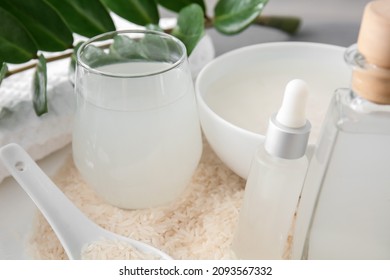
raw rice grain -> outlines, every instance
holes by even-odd
[[[167,206],[149,209],[133,210],[125,210],[109,205],[99,198],[93,190],[84,183],[74,165],[71,156],[54,179],[55,182],[70,199],[92,220],[107,230],[147,243],[160,249],[175,259],[231,259],[230,247],[238,217],[238,210],[241,204],[245,181],[228,169],[217,157],[206,142],[204,142],[204,151],[199,165],[186,191],[173,203]],[[36,259],[68,259],[58,239],[45,219],[38,212],[33,228],[29,242],[30,255]]]

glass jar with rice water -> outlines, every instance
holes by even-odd
[[[77,106],[74,124],[73,141],[73,155],[76,166],[87,183],[105,200],[111,204],[123,208],[132,209],[153,207],[169,203],[179,196],[188,184],[199,161],[202,150],[201,134],[196,107],[192,78],[188,64],[185,46],[176,38],[165,33],[145,31],[123,31],[107,33],[93,38],[82,45],[78,51],[75,86],[77,98]]]

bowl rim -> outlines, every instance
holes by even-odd
[[[212,115],[217,121],[222,123],[226,126],[239,132],[239,133],[243,133],[251,137],[256,137],[260,139],[265,139],[265,135],[260,134],[246,129],[232,123],[228,121],[219,115],[213,110],[210,107],[207,103],[204,98],[205,92],[201,92],[200,87],[204,76],[207,76],[207,73],[211,67],[230,57],[234,56],[239,55],[244,52],[250,51],[254,49],[261,49],[275,47],[300,47],[319,48],[331,50],[331,49],[346,52],[344,51],[348,48],[344,47],[330,44],[311,42],[270,42],[266,43],[263,43],[251,45],[235,49],[231,51],[225,53],[219,56],[211,61],[205,65],[198,75],[195,82],[195,92],[197,99],[198,105],[200,105],[207,113]]]

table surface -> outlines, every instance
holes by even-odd
[[[315,42],[348,47],[356,42],[364,7],[370,0],[274,0],[270,0],[262,12],[263,15],[287,15],[300,17],[302,21],[300,31],[295,36],[289,36],[277,30],[261,27],[251,27],[238,35],[232,36],[224,36],[213,30],[207,31],[213,40],[217,56],[221,54],[236,48],[248,45],[267,42],[284,41],[296,41]],[[218,0],[207,0],[207,8],[209,16],[213,14],[213,8]]]

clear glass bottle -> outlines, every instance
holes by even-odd
[[[346,50],[345,59],[353,70],[352,85],[351,89],[341,89],[337,90],[329,109],[315,153],[312,158],[303,190],[297,217],[296,230],[294,236],[293,257],[307,259],[390,259],[390,104],[390,68],[380,66],[369,61],[370,51],[364,57],[357,48],[364,43],[360,42]],[[390,11],[389,1],[374,1],[378,2],[387,2],[387,10]],[[385,16],[390,24],[390,15]],[[384,10],[376,7],[377,11]],[[390,36],[390,29],[386,33]],[[370,33],[376,29],[371,28]]]
[[[268,128],[264,145],[255,154],[246,186],[243,204],[240,210],[240,216],[232,247],[235,256],[240,259],[282,259],[289,258],[289,250],[290,246],[289,239],[290,231],[308,165],[308,160],[305,153],[311,126],[305,117],[304,111],[307,97],[307,86],[302,80],[293,80],[287,85],[282,106],[278,113],[271,117]]]

